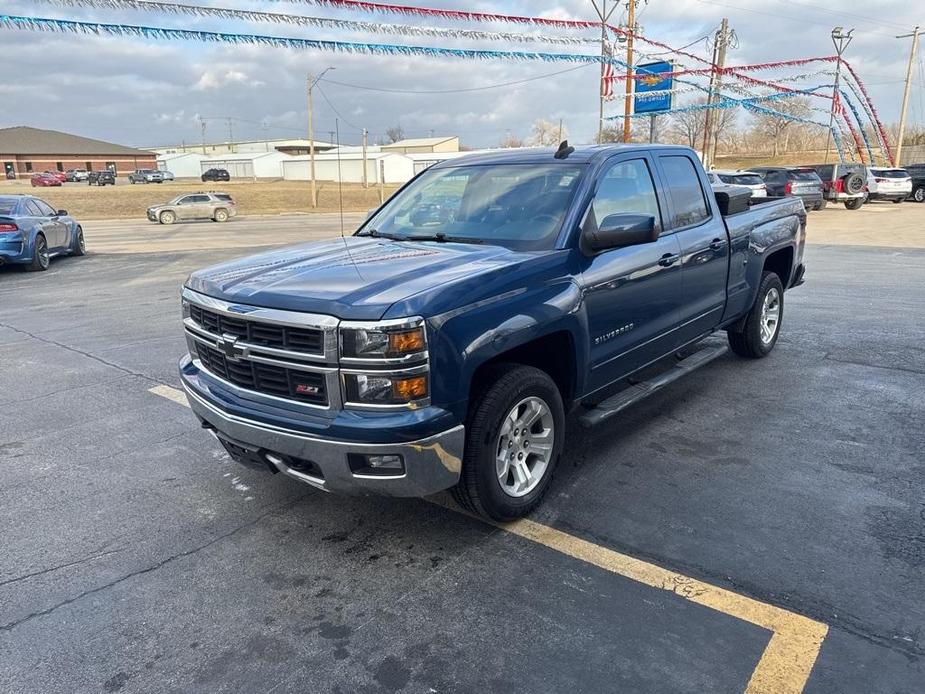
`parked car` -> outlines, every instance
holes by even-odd
[[[865,200],[866,190],[866,167],[862,164],[818,164],[808,165],[802,168],[812,168],[818,175],[822,181],[824,198],[828,201],[843,203],[846,208],[852,210],[860,209]]]
[[[41,173],[33,174],[31,178],[31,187],[53,187],[62,186],[62,182],[56,177],[43,172]]]
[[[807,211],[824,209],[826,205],[823,182],[813,169],[805,167],[751,167],[753,171],[762,177],[766,185],[768,194],[774,196],[795,196],[801,199]]]
[[[87,179],[88,185],[96,185],[100,186],[109,185],[115,185],[116,182],[115,175],[111,170],[103,170],[101,171],[90,171]]]
[[[224,222],[237,215],[236,204],[231,195],[224,193],[198,193],[178,196],[166,204],[149,207],[146,214],[149,221],[165,224],[172,224],[177,221],[205,220],[210,219],[216,222]]]
[[[890,201],[894,203],[901,203],[910,197],[913,191],[913,185],[911,176],[905,169],[895,168],[867,167],[867,194],[866,201]]]
[[[139,169],[129,174],[128,177],[131,184],[141,183],[163,183],[163,175],[160,170],[146,169]]]
[[[766,197],[768,193],[766,185],[760,175],[750,170],[727,171],[725,170],[715,170],[710,172],[710,175],[714,176],[718,182],[723,184],[740,186],[748,188],[751,192],[751,197]]]
[[[65,172],[66,180],[68,182],[76,182],[83,181],[87,180],[88,176],[88,171],[85,169],[70,169]]]
[[[49,268],[50,258],[61,255],[81,256],[85,254],[85,245],[82,228],[65,210],[56,210],[42,199],[27,195],[0,196],[0,265],[9,264],[25,265],[29,271],[43,271]]]
[[[169,171],[165,170],[161,170],[160,172],[162,176],[162,181],[174,181],[175,177],[173,173]]]
[[[925,163],[907,165],[905,168],[912,180],[912,191],[910,199],[916,202],[921,203],[925,202]]]
[[[202,174],[201,179],[203,182],[212,181],[230,181],[230,175],[228,171],[224,169],[212,168],[206,171]]]
[[[53,171],[47,170],[41,173],[53,177],[62,183],[66,182],[67,178],[65,172],[61,171]]]
[[[577,412],[580,423],[592,426],[728,350],[725,344],[704,346],[677,362],[677,351],[723,330],[734,353],[755,359],[771,353],[780,332],[787,290],[802,283],[806,211],[796,197],[754,199],[739,212],[730,214],[729,194],[713,193],[695,151],[683,146],[641,145],[570,148],[556,150],[502,150],[438,163],[419,174],[350,236],[277,250],[192,273],[182,289],[182,315],[189,353],[180,363],[180,379],[199,424],[213,433],[235,460],[333,492],[421,497],[449,488],[466,508],[498,520],[523,516],[540,504],[564,445],[566,412]],[[671,368],[645,380],[626,380],[665,359]],[[438,216],[430,215],[434,199],[440,200]]]

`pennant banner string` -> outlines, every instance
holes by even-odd
[[[374,33],[384,33],[408,36],[425,36],[518,42],[536,42],[567,45],[600,44],[600,39],[591,37],[563,36],[443,28],[397,24],[388,24],[340,19],[227,8],[221,7],[162,2],[150,0],[38,0],[45,3],[62,6],[77,6],[116,10],[123,9],[158,12],[169,14],[208,17],[301,26],[325,27]]]

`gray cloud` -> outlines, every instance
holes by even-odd
[[[328,77],[339,82],[412,91],[471,88],[525,79],[569,69],[570,65],[547,63],[519,63],[301,52],[258,46],[231,46],[3,31],[5,58],[0,87],[4,105],[0,125],[25,124],[56,129],[137,145],[200,141],[197,115],[209,116],[207,135],[210,141],[227,138],[227,125],[219,118],[234,117],[235,137],[300,136],[306,128],[305,75],[334,65],[337,69]],[[829,30],[836,22],[857,30],[847,56],[867,82],[881,114],[887,121],[897,119],[909,42],[892,38],[915,21],[915,3],[879,0],[876,9],[856,0],[841,0],[838,11],[806,0],[764,0],[734,8],[732,0],[652,0],[641,8],[640,19],[646,34],[680,47],[714,30],[722,16],[728,16],[739,37],[739,47],[728,56],[731,64],[830,54]],[[481,146],[497,143],[508,130],[524,137],[535,118],[563,119],[575,140],[589,141],[597,130],[597,68],[591,65],[545,79],[504,88],[458,94],[383,93],[352,89],[324,81],[316,102],[319,137],[327,135],[339,113],[343,141],[358,142],[360,128],[367,127],[375,137],[399,122],[409,135],[458,133],[466,145]],[[393,37],[337,34],[330,31],[141,13],[86,10],[19,1],[5,3],[7,13],[128,23],[362,41],[401,42]],[[566,17],[593,18],[589,0],[538,2],[486,0],[467,4],[467,9]],[[271,11],[346,17],[354,15],[298,3],[271,3]],[[917,84],[911,117],[920,124],[925,116],[921,83]],[[267,9],[267,3],[233,3],[211,0],[217,5]],[[412,18],[369,16],[359,18],[393,22],[422,22]],[[429,0],[430,6],[457,7],[460,0]],[[435,39],[420,38],[406,43],[435,44]],[[690,49],[705,57],[703,42]],[[435,25],[448,25],[446,20],[423,20]],[[499,30],[529,31],[498,25]],[[592,47],[571,50],[593,53]],[[607,109],[616,113],[620,101]]]

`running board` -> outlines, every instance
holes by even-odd
[[[726,344],[704,348],[680,360],[672,367],[651,379],[633,384],[611,397],[603,401],[580,416],[578,421],[585,427],[591,427],[613,416],[693,371],[713,361],[729,351]]]

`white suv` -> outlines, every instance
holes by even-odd
[[[901,203],[911,195],[913,186],[911,176],[906,170],[897,168],[880,168],[868,167],[867,172],[867,200],[888,200],[894,203]]]

